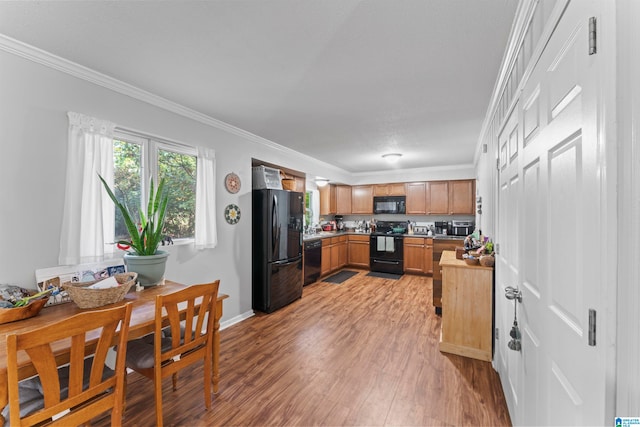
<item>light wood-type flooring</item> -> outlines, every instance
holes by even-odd
[[[438,348],[441,319],[435,315],[431,300],[431,278],[405,275],[399,280],[372,278],[361,272],[340,285],[320,282],[305,287],[302,299],[269,315],[259,314],[221,332],[220,388],[210,411],[205,411],[202,388],[202,364],[179,373],[178,390],[173,393],[169,377],[164,383],[164,419],[166,425],[193,426],[225,425],[236,426],[464,426],[494,426],[511,425],[499,379],[489,363],[440,352]],[[132,372],[128,378],[127,405],[123,421],[125,426],[147,426],[153,424],[154,404],[152,382]],[[106,418],[94,425],[109,425]]]

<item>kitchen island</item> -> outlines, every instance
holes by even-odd
[[[456,259],[455,251],[443,251],[440,263],[442,270],[442,321],[441,338],[439,347],[440,351],[487,361],[492,361],[493,329],[493,267],[473,266],[468,265],[462,260]]]

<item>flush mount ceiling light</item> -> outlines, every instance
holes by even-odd
[[[399,160],[402,155],[403,154],[397,153],[388,153],[381,156],[389,163],[395,163]]]
[[[323,187],[327,185],[329,181],[328,179],[322,178],[317,178],[315,181],[316,185],[319,187]]]

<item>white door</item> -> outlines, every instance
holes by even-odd
[[[597,15],[597,1],[570,1],[522,91],[518,104],[500,135],[499,216],[498,237],[500,245],[496,275],[496,298],[504,298],[504,287],[513,286],[522,290],[522,302],[517,304],[519,325],[521,330],[521,351],[507,349],[509,325],[507,302],[503,302],[502,339],[498,340],[501,363],[505,364],[509,376],[503,382],[514,425],[594,425],[609,424],[605,417],[605,347],[603,341],[589,345],[589,315],[591,309],[596,315],[598,331],[604,331],[606,311],[602,272],[612,270],[603,264],[606,260],[598,243],[607,231],[601,220],[611,213],[605,192],[606,166],[601,111],[599,107],[598,76],[602,55],[588,55],[589,18]]]

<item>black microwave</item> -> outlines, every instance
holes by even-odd
[[[406,214],[406,196],[374,196],[373,201],[373,210],[374,214]]]

